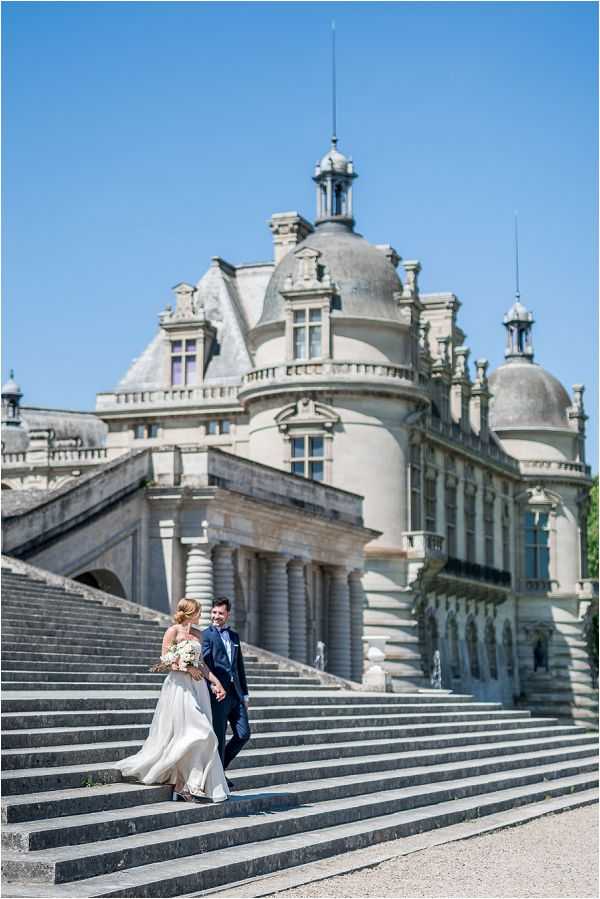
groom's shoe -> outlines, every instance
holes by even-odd
[[[235,785],[234,784],[229,778],[225,777],[226,782],[228,787],[230,791],[233,791],[235,789]]]

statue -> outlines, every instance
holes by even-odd
[[[325,671],[326,663],[326,650],[325,643],[321,641],[317,641],[317,653],[314,662],[314,667],[321,671]]]
[[[432,671],[430,679],[431,686],[435,689],[442,689],[441,661],[440,651],[436,649],[433,656],[433,660]]]

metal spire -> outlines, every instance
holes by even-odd
[[[516,289],[515,297],[518,301],[520,298],[519,271],[519,257],[518,234],[518,214],[515,210],[514,217],[514,232],[515,254],[515,267]]]
[[[331,24],[332,32],[332,127],[332,144],[334,148],[337,143],[337,124],[336,95],[336,56],[335,33],[335,22],[333,19]]]

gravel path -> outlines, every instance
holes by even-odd
[[[558,814],[548,815],[527,823],[493,833],[434,847],[348,874],[336,876],[297,888],[277,893],[277,897],[342,897],[348,899],[367,897],[393,897],[397,899],[416,899],[422,897],[469,899],[476,896],[485,899],[520,899],[524,897],[542,897],[546,899],[596,899],[598,895],[598,805],[592,805]]]

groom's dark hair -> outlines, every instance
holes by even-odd
[[[231,604],[230,600],[226,597],[220,597],[213,600],[212,605],[214,607],[224,605],[229,613],[231,610]]]

